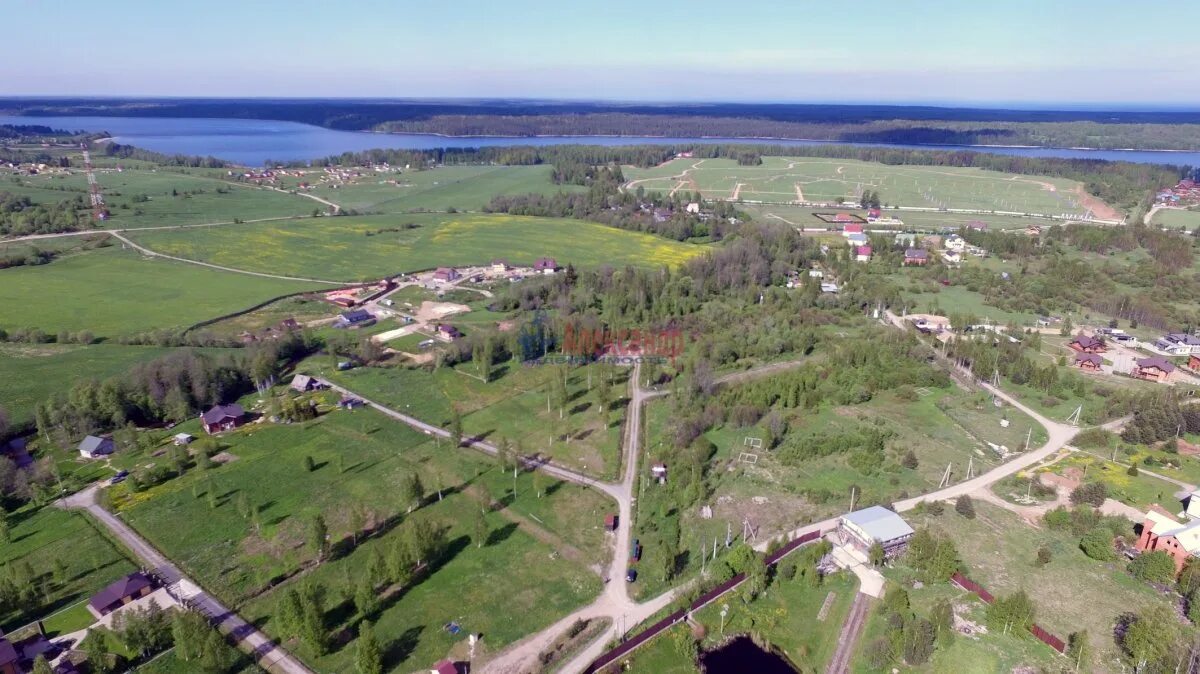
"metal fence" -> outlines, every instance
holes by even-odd
[[[977,595],[986,603],[991,605],[994,601],[994,597],[985,588],[959,573],[955,573],[951,578],[952,582],[960,587]],[[1032,624],[1030,630],[1033,636],[1061,654],[1066,652],[1066,642],[1036,624]]]

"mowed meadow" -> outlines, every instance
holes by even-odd
[[[635,265],[645,267],[676,266],[703,251],[704,247],[572,219],[473,214],[412,214],[385,216],[320,218],[296,222],[256,223],[229,227],[145,232],[135,235],[136,242],[158,252],[245,270],[352,281],[435,267],[486,264],[499,257],[517,265],[530,265],[540,256],[554,257],[560,263],[586,267]]]
[[[275,297],[322,287],[312,284],[241,275],[168,260],[147,258],[136,252],[112,247],[69,255],[45,265],[15,267],[0,271],[0,325],[9,330],[16,328],[36,328],[52,334],[62,331],[90,331],[97,337],[112,337],[160,329],[183,328],[200,321],[249,307]]]
[[[1061,178],[1017,175],[969,167],[890,165],[855,160],[796,157],[763,157],[760,166],[742,166],[732,159],[677,159],[649,169],[622,168],[629,187],[657,192],[700,191],[707,199],[733,199],[763,203],[833,202],[839,198],[854,201],[863,190],[877,191],[883,204],[914,207],[953,208],[1038,213],[1050,215],[1083,214],[1087,211],[1081,182]]]

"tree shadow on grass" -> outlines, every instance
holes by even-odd
[[[424,630],[425,626],[414,626],[405,631],[396,639],[388,643],[384,649],[382,658],[384,671],[390,671],[397,668],[410,657],[418,645],[420,636]]]
[[[486,546],[496,545],[508,539],[518,529],[518,524],[510,522],[490,532],[485,543]]]

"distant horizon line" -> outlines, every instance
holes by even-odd
[[[422,96],[401,97],[379,96],[302,96],[188,95],[129,94],[121,95],[21,94],[0,94],[0,101],[60,100],[101,101],[228,101],[299,102],[328,101],[394,103],[472,103],[495,102],[560,104],[586,104],[619,106],[813,106],[923,108],[956,110],[1089,112],[1093,113],[1116,112],[1126,113],[1135,112],[1200,112],[1200,101],[1192,103],[1145,103],[1138,105],[1098,102],[1058,102],[1006,101],[972,102],[945,100],[923,101],[879,101],[873,102],[829,100],[823,101],[773,100],[667,99],[611,99],[533,96]]]

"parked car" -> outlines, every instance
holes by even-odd
[[[627,572],[626,577],[626,581],[631,583],[636,581],[638,575],[636,569],[629,568]]]
[[[642,553],[642,548],[638,539],[634,539],[631,548],[631,553],[630,557],[632,561],[639,561]]]
[[[123,481],[128,477],[129,473],[127,470],[121,470],[114,476],[110,480],[110,484],[114,485],[119,483]]]

